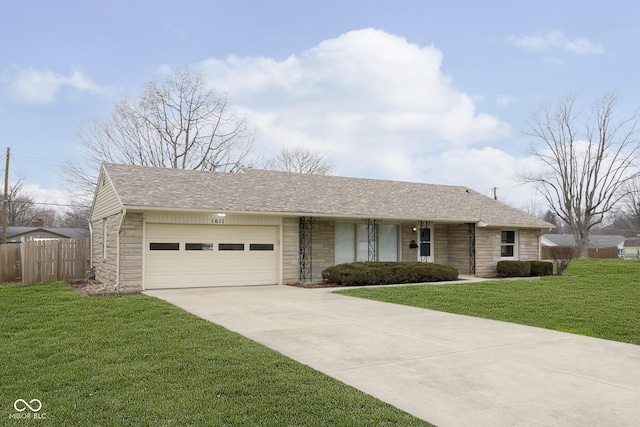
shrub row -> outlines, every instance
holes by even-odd
[[[411,262],[357,262],[337,265],[326,269],[322,272],[323,282],[341,286],[356,286],[415,283],[457,280],[458,272],[455,268],[433,263]]]
[[[519,277],[542,276],[549,276],[553,274],[553,263],[542,261],[499,261],[497,264],[497,272],[500,277]]]

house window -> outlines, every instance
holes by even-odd
[[[369,231],[367,224],[341,223],[336,223],[335,228],[335,264],[349,263],[356,261],[368,261],[369,257]],[[397,224],[378,224],[376,240],[376,261],[398,261],[398,245],[399,241]]]
[[[398,225],[394,224],[381,224],[379,227],[380,238],[379,239],[379,250],[378,254],[379,261],[398,261]]]
[[[343,223],[335,223],[335,263],[338,264],[349,263],[355,261],[355,224]]]
[[[516,232],[512,230],[505,230],[501,232],[501,257],[506,258],[512,258],[516,256],[516,250],[515,252],[516,244]]]

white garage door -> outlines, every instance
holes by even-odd
[[[221,286],[277,284],[277,226],[191,225],[160,224],[147,224],[145,235],[145,289]]]

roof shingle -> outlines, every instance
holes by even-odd
[[[246,169],[239,173],[197,171],[110,164],[105,164],[103,168],[112,183],[124,207],[190,210],[200,210],[301,215],[458,222],[483,222],[487,225],[542,228],[553,227],[546,222],[465,187],[406,182],[291,173],[252,169]]]

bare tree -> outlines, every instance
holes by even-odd
[[[59,220],[59,224],[61,227],[82,228],[88,228],[91,207],[79,201],[75,201],[64,209]]]
[[[625,194],[624,184],[639,175],[637,164],[640,153],[640,145],[637,136],[638,116],[624,119],[617,118],[618,98],[615,94],[608,94],[594,103],[592,112],[581,122],[574,112],[577,97],[571,96],[551,107],[543,107],[533,115],[529,135],[533,137],[532,153],[543,165],[542,170],[523,174],[523,179],[527,182],[534,183],[558,217],[567,224],[575,239],[581,257],[588,257],[588,241],[590,230],[602,222],[604,217]]]
[[[8,211],[7,221],[9,226],[30,226],[35,220],[43,220],[46,226],[53,226],[57,220],[57,214],[55,210],[46,207],[42,205],[37,204],[32,197],[23,190],[21,182],[18,181],[13,184],[9,184]]]
[[[627,181],[624,185],[624,190],[625,196],[622,202],[621,210],[619,218],[624,218],[624,220],[628,225],[631,230],[635,230],[636,232],[640,232],[640,178]]]
[[[265,169],[284,171],[296,173],[316,174],[323,175],[328,175],[332,173],[334,169],[334,165],[327,153],[320,151],[315,151],[300,147],[297,147],[292,149],[284,148],[275,156],[264,163]]]
[[[109,116],[95,119],[78,137],[85,156],[84,162],[67,162],[68,179],[73,186],[92,194],[99,167],[104,162],[160,167],[213,171],[235,171],[241,167],[253,144],[255,133],[248,125],[244,117],[231,113],[227,95],[215,92],[208,87],[203,75],[186,68],[173,72],[164,78],[151,80],[145,87],[141,96],[135,99],[124,98],[117,103]]]

